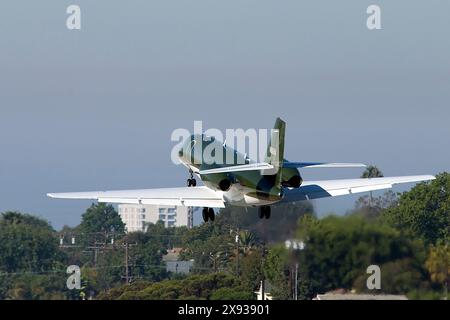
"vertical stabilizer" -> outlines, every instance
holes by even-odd
[[[265,161],[273,166],[274,168],[271,173],[266,172],[263,174],[277,174],[281,175],[281,170],[283,163],[284,155],[285,135],[286,123],[279,118],[277,118],[274,127],[271,131],[271,135],[268,147]]]

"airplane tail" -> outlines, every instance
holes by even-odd
[[[266,155],[266,162],[273,166],[273,174],[277,174],[277,183],[279,179],[281,185],[281,170],[283,166],[284,156],[285,137],[286,123],[279,118],[277,118],[274,127],[271,131],[271,136]]]

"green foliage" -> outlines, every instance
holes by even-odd
[[[428,283],[426,281],[425,275],[420,265],[412,258],[405,258],[383,263],[385,264],[380,265],[381,275],[381,292],[392,294],[405,294],[418,288],[422,290],[426,290],[430,288]],[[353,284],[353,288],[359,292],[373,293],[373,291],[368,289],[366,283],[369,274],[363,274],[356,278]]]
[[[380,169],[373,165],[369,165],[362,174],[361,177],[362,178],[370,178],[383,177],[383,174]]]
[[[449,276],[450,274],[450,244],[439,243],[436,245],[430,247],[429,254],[426,263],[426,267],[430,275],[432,281],[441,285],[444,289],[444,296],[447,297],[448,293],[448,288],[450,280]]]
[[[271,293],[274,299],[282,300],[290,298],[290,289],[288,283],[289,254],[288,250],[281,245],[271,247],[265,259],[264,268],[265,279],[266,277],[272,285]]]
[[[360,284],[362,280],[354,281],[359,278],[367,279],[366,268],[373,264],[384,266],[382,278],[391,283],[392,287],[383,287],[388,292],[405,292],[417,287],[423,277],[423,264],[425,257],[425,249],[420,241],[413,241],[403,237],[398,231],[381,222],[369,221],[358,215],[351,215],[343,217],[330,216],[320,220],[315,221],[310,217],[300,220],[299,236],[305,240],[306,245],[300,256],[300,264],[305,271],[307,276],[311,281],[310,286],[314,293],[321,293],[338,288],[352,289],[354,283]],[[405,273],[400,275],[400,270]],[[388,281],[390,273],[392,277]],[[362,285],[357,288],[362,289]]]
[[[38,272],[52,270],[57,262],[63,260],[63,255],[58,249],[57,242],[54,231],[46,221],[32,216],[15,212],[6,212],[0,216],[0,272],[6,272],[11,273],[23,271],[29,271]]]
[[[162,260],[162,256],[168,252],[164,249],[168,246],[167,241],[167,237],[156,237],[150,233],[135,232],[127,235],[124,240],[125,241],[132,244],[130,248],[130,256],[133,258],[131,262],[132,266],[130,269],[133,276],[147,280],[155,281],[159,281],[166,278],[165,264]]]
[[[231,298],[235,299],[252,297],[252,291],[247,291],[241,287],[238,279],[230,275],[220,274],[197,275],[193,275],[181,280],[166,280],[155,283],[146,284],[137,288],[120,288],[112,290],[107,294],[103,294],[98,298],[107,299],[148,300],[183,299],[226,299]],[[217,291],[222,288],[227,288],[228,290]]]
[[[220,288],[212,293],[210,300],[253,300],[254,298],[254,293],[251,292],[240,287],[232,288],[227,288],[223,287],[225,288]]]
[[[261,281],[263,277],[262,262],[263,256],[262,249],[258,248],[249,252],[241,257],[240,262],[240,278],[243,286],[249,290],[254,291],[258,290]]]
[[[26,274],[14,277],[11,281],[15,284],[9,288],[4,299],[21,300],[62,300],[67,299],[69,293],[67,289],[65,289],[66,283],[66,276],[62,273],[57,274],[44,275],[32,274]]]
[[[220,223],[207,224],[203,224],[190,230],[182,238],[184,245],[184,250],[181,256],[181,260],[187,260],[194,259],[194,271],[201,273],[209,272],[215,268],[218,270],[222,270],[227,268],[228,257],[232,257],[233,253],[229,244],[234,242],[234,238],[229,228]],[[213,257],[224,258],[222,259],[216,259]]]
[[[403,194],[400,198],[397,206],[387,209],[383,214],[383,218],[387,221],[394,227],[412,238],[417,238],[421,239],[427,244],[435,244],[439,241],[444,241],[448,242],[450,239],[450,174],[446,173],[442,173],[435,178],[437,179],[429,183],[421,183],[417,185],[410,191]]]
[[[103,233],[107,232],[124,233],[125,227],[119,215],[113,206],[104,204],[103,202],[98,204],[92,204],[86,211],[82,216],[82,221],[79,227],[79,231],[84,234]]]
[[[395,207],[398,203],[398,196],[392,190],[388,190],[381,195],[377,197],[373,197],[372,194],[368,195],[364,195],[359,197],[355,204],[355,209],[351,213],[357,214],[362,216],[368,219],[375,219],[379,217],[384,210],[388,208]]]

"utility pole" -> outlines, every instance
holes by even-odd
[[[123,245],[125,252],[125,276],[121,277],[124,278],[127,284],[130,284],[132,278],[129,271],[129,250],[130,246],[134,246],[138,244],[130,244],[127,242],[126,241]]]
[[[296,263],[295,268],[295,282],[294,286],[295,288],[294,300],[298,300],[298,263]]]
[[[265,300],[265,277],[264,273],[265,259],[266,253],[265,242],[263,242],[262,245],[262,256],[261,265],[262,275],[261,288],[262,300]]]
[[[125,242],[125,275],[126,283],[128,284],[130,282],[129,279],[129,274],[128,257],[128,246],[129,248],[128,242]]]
[[[236,237],[235,239],[236,243],[236,248],[237,252],[236,259],[236,274],[238,278],[239,276],[239,228],[237,228]]]

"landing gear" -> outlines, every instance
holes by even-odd
[[[262,206],[258,208],[258,215],[260,219],[266,218],[264,219],[269,219],[271,215],[271,207],[269,206]]]
[[[194,177],[193,172],[194,171],[190,170],[189,169],[190,177],[191,178],[187,179],[187,186],[190,187],[196,187],[196,179]]]
[[[202,211],[202,217],[205,223],[209,221],[214,221],[215,219],[215,213],[213,209],[214,208],[210,208],[205,207]]]

